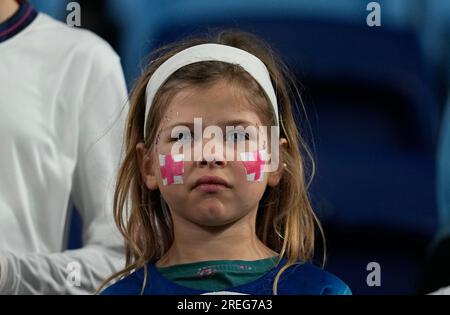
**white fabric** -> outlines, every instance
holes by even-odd
[[[146,92],[146,105],[144,130],[147,130],[147,124],[148,114],[152,105],[155,95],[159,89],[174,72],[187,65],[203,61],[219,61],[239,65],[254,78],[263,89],[270,101],[276,116],[277,126],[278,124],[278,106],[275,92],[272,85],[269,72],[263,62],[255,56],[241,49],[225,45],[208,43],[194,46],[181,51],[168,59],[156,70],[147,83]]]
[[[446,287],[444,287],[439,289],[439,290],[429,293],[429,295],[450,295],[450,286]]]
[[[0,294],[72,294],[93,292],[103,279],[124,266],[123,242],[114,225],[112,211],[112,191],[119,162],[127,93],[119,58],[108,44],[89,31],[71,28],[43,14],[39,14],[32,24],[16,35],[0,44],[0,273]],[[73,202],[83,219],[83,249],[65,251],[66,245],[68,214]],[[80,286],[71,286],[66,280],[74,276],[68,266],[74,262],[80,266]]]

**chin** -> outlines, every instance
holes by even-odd
[[[211,227],[217,227],[226,225],[237,220],[239,216],[231,210],[226,208],[223,204],[209,204],[207,205],[199,205],[196,209],[196,213],[193,215],[197,224],[204,226]]]

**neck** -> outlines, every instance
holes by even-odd
[[[178,264],[189,263],[208,260],[254,260],[272,257],[278,254],[263,244],[255,234],[256,210],[250,213],[245,217],[237,221],[224,226],[216,227],[202,227],[174,215],[173,222],[175,227],[174,232],[174,241],[171,247],[165,255],[155,264],[159,267],[164,267]]]
[[[4,0],[0,1],[0,23],[2,23],[12,16],[19,8],[19,4],[14,0]]]

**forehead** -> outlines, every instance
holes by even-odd
[[[256,105],[250,103],[243,91],[222,80],[211,85],[205,86],[194,86],[185,88],[181,90],[172,98],[167,107],[165,114],[166,119],[187,121],[192,120],[196,117],[201,117],[205,124],[216,125],[223,121],[239,120],[237,119],[247,120],[255,124],[262,124],[257,112]]]

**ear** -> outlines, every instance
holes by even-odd
[[[277,186],[281,179],[284,171],[284,163],[280,158],[278,170],[268,173],[268,185],[272,187],[273,187]],[[280,149],[279,147],[280,153],[283,149],[286,149],[288,144],[287,139],[283,138],[279,138],[279,143]]]
[[[141,177],[148,189],[153,190],[158,189],[157,178],[153,166],[154,164],[152,160],[153,156],[147,152],[144,146],[144,143],[141,142],[136,145],[136,151]]]

